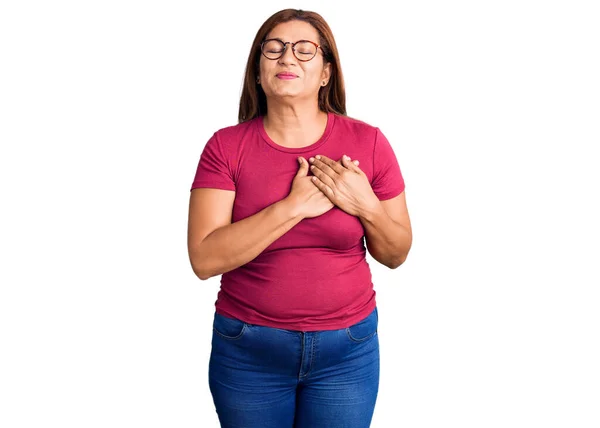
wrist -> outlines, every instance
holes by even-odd
[[[361,220],[367,221],[373,223],[374,219],[381,215],[384,209],[379,200],[376,198],[368,204],[365,204],[363,208],[358,215]]]
[[[301,212],[301,206],[296,199],[288,196],[280,201],[281,205],[287,214],[288,217],[295,219],[302,220],[304,217]]]

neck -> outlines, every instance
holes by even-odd
[[[298,144],[303,144],[302,140],[312,135],[316,129],[322,133],[327,121],[327,113],[319,110],[317,102],[286,104],[272,100],[267,102],[267,113],[263,120],[264,127],[270,135],[274,136],[283,143]]]

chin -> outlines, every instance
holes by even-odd
[[[277,97],[290,97],[301,96],[302,92],[297,90],[283,89],[279,89],[281,90],[276,90],[271,92],[270,96]]]

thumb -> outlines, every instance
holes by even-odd
[[[307,175],[308,171],[308,162],[301,156],[297,158],[300,165],[300,166],[297,172],[296,177],[302,177]]]

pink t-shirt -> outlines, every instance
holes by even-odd
[[[301,331],[331,330],[348,327],[368,316],[376,304],[370,269],[365,256],[364,229],[359,219],[334,206],[331,210],[318,217],[304,219],[270,245],[252,261],[222,275],[216,305],[216,312],[252,324]],[[358,120],[328,112],[328,121],[323,136],[313,144],[300,148],[286,148],[275,143],[265,132],[261,117],[218,130],[206,144],[200,157],[192,188],[214,188],[236,191],[232,217],[232,223],[253,215],[289,195],[292,181],[299,168],[297,157],[302,156],[307,160],[319,153],[337,161],[344,154],[360,161],[359,167],[366,175],[376,196],[381,200],[393,198],[404,191],[405,185],[396,156],[389,142],[379,129]]]

